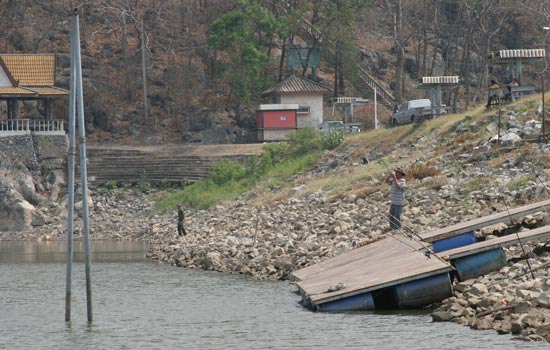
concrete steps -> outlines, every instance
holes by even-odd
[[[187,155],[185,150],[153,148],[146,149],[123,147],[118,147],[109,148],[102,147],[87,149],[88,165],[88,178],[90,183],[104,183],[108,181],[115,181],[119,183],[160,182],[180,182],[186,180],[191,182],[207,178],[209,169],[214,163],[223,159],[243,161],[254,154],[237,154],[233,153],[220,155],[213,154],[199,155]]]

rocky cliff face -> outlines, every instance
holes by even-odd
[[[61,195],[66,192],[64,168],[66,153],[66,136],[41,136],[35,140],[30,136],[0,137],[0,145],[3,146],[0,151],[0,231],[20,231],[43,225],[50,222],[50,218],[58,207]],[[12,145],[12,147],[3,147],[6,145]]]
[[[42,200],[35,193],[32,177],[28,169],[20,163],[13,162],[0,165],[0,171],[2,175],[0,178],[0,213],[2,213],[2,220],[0,220],[0,230],[4,231],[13,230],[22,230],[31,228],[31,224],[36,208],[31,202],[37,204]]]

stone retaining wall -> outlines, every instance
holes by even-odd
[[[30,168],[35,160],[35,153],[34,146],[32,140],[31,135],[19,135],[17,136],[12,136],[0,137],[0,149],[4,155],[10,159],[19,161],[24,164]]]
[[[51,169],[64,169],[64,160],[66,159],[68,150],[68,139],[66,135],[33,135],[32,136],[36,158],[40,165],[48,166]]]
[[[53,169],[63,169],[63,163],[66,158],[68,149],[67,135],[37,135],[31,134],[29,135],[21,135],[0,137],[0,149],[4,155],[10,159],[19,161],[24,164],[29,168],[33,168],[35,164],[45,165]]]

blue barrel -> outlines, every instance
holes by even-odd
[[[395,302],[398,308],[417,308],[437,302],[452,296],[453,292],[449,272],[401,284],[394,287],[394,294]]]
[[[456,269],[459,279],[462,281],[473,278],[476,278],[487,273],[498,270],[502,267],[506,265],[507,261],[503,248],[498,248],[493,250],[483,252],[451,260],[451,262]]]
[[[340,299],[316,305],[318,311],[336,312],[343,311],[366,310],[371,310],[375,308],[374,300],[371,293],[367,292],[356,295],[344,297]]]
[[[477,239],[475,235],[474,231],[469,231],[455,236],[446,238],[432,242],[434,252],[436,253],[456,248],[471,244],[477,242]]]

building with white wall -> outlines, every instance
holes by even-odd
[[[263,92],[261,96],[267,96],[271,97],[271,103],[276,104],[296,104],[300,106],[297,112],[297,129],[309,126],[316,128],[323,122],[323,96],[331,93],[330,89],[318,83],[300,76],[293,75],[280,82],[274,87]]]

